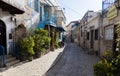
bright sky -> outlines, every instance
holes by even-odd
[[[77,20],[82,18],[87,11],[90,10],[98,11],[101,10],[102,6],[102,0],[58,0],[62,8],[65,8],[65,13],[67,20],[67,24],[71,21]]]

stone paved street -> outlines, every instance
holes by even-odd
[[[95,64],[99,59],[97,56],[93,55],[86,54],[83,50],[76,45],[71,43],[67,43],[69,44],[67,45],[63,54],[59,61],[57,62],[55,66],[54,66],[47,72],[45,76],[93,76],[93,64]]]
[[[60,56],[64,48],[59,48],[61,49],[58,49],[53,52],[49,52],[49,53],[45,55],[40,58],[34,60],[30,62],[24,63],[22,63],[22,64],[15,67],[12,67],[5,71],[0,73],[0,76],[44,76],[42,75],[46,73],[45,72],[49,69],[56,59],[56,58],[59,59],[58,56]]]
[[[66,46],[65,48],[57,49],[56,51],[52,52],[49,53],[45,55],[40,58],[36,59],[31,62],[26,63],[19,65],[15,67],[11,67],[11,68],[5,71],[0,73],[0,76],[93,76],[93,64],[95,64],[99,59],[98,57],[94,55],[90,55],[84,52],[81,48],[76,45],[69,42],[64,46]]]

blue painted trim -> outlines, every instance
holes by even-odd
[[[46,8],[46,5],[40,4],[40,13],[41,17],[39,17],[43,19],[40,19],[40,25],[39,23],[38,28],[44,28],[46,26],[44,25],[49,25],[55,27],[56,27],[55,19],[56,21],[55,16],[56,15],[53,15],[49,14],[49,13]],[[43,10],[41,10],[41,6],[43,8],[45,9]],[[43,15],[41,11],[44,11],[44,12]]]

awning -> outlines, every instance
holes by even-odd
[[[45,25],[49,25],[55,27],[56,27],[56,24],[54,22],[50,21],[46,21],[45,24]]]
[[[56,27],[56,30],[61,31],[61,32],[66,31],[61,27]]]
[[[23,10],[16,7],[8,3],[3,0],[0,0],[0,9],[1,7],[3,11],[7,11],[11,13],[12,14],[23,14],[24,12],[24,8]]]
[[[37,28],[43,28],[48,25],[51,26],[56,27],[56,24],[49,21],[40,21],[40,22]]]

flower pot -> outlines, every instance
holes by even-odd
[[[31,61],[33,60],[33,56],[28,56],[28,60]]]
[[[23,61],[27,60],[27,55],[24,55],[24,54],[20,56],[20,60]]]
[[[36,58],[40,58],[41,56],[41,52],[36,52],[35,55]]]

